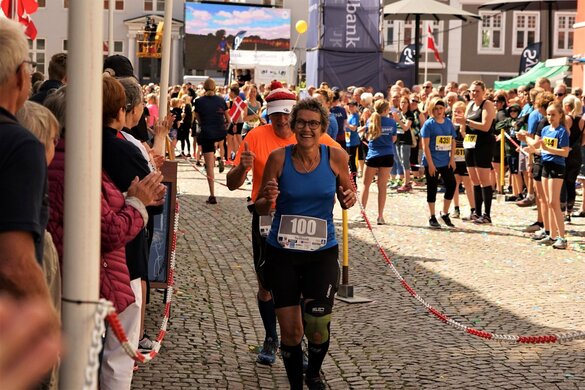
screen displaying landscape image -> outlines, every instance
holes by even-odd
[[[284,51],[290,50],[290,10],[286,9],[251,6],[243,6],[212,3],[185,3],[185,69],[207,69],[225,71],[228,65],[230,49],[265,51],[267,50]]]

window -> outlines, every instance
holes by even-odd
[[[122,0],[111,0],[116,2],[115,3],[114,9],[117,10],[124,10],[124,1]],[[104,9],[107,10],[109,9],[109,0],[104,0]]]
[[[397,51],[397,42],[395,38],[395,33],[397,30],[395,21],[388,20],[384,20],[383,31],[384,43],[383,41],[384,46],[384,50]]]
[[[503,43],[505,20],[505,13],[499,12],[490,12],[480,11],[481,22],[477,25],[479,29],[478,34],[478,53],[500,54],[504,54],[504,41]]]
[[[391,46],[386,48],[386,50],[403,50],[405,46],[409,45],[414,43],[415,36],[414,25],[414,21],[385,21],[385,32],[384,37],[386,46]],[[436,46],[439,52],[442,52],[444,23],[441,21],[439,22],[430,22],[434,37]],[[423,22],[420,26],[420,34],[423,51],[426,46],[426,29],[427,23]]]
[[[46,56],[45,49],[46,51],[45,44],[45,39],[37,37],[34,41],[28,40],[29,51],[31,60],[36,62],[37,64],[35,71],[38,71],[44,74],[46,73],[46,61],[45,54]]]
[[[164,0],[144,0],[144,11],[159,11],[164,12]]]
[[[524,48],[530,44],[535,43],[540,35],[539,30],[539,22],[540,14],[537,12],[514,12],[514,22],[513,24],[514,28],[512,54],[521,54]]]
[[[573,49],[574,30],[573,25],[575,24],[576,18],[575,13],[563,13],[557,12],[555,15],[555,25],[553,37],[557,37],[554,43],[554,53],[557,55],[572,55]]]
[[[37,1],[39,8],[45,8],[46,6],[46,0],[37,0]]]

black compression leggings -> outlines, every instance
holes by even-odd
[[[436,168],[435,176],[431,176],[429,173],[428,167],[425,167],[425,172],[427,188],[427,203],[435,203],[439,178],[439,174],[442,178],[445,186],[445,192],[444,199],[448,200],[452,200],[455,192],[456,182],[455,176],[452,168],[447,166]]]

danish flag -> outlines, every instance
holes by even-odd
[[[236,96],[236,97],[233,101],[231,106],[229,110],[229,116],[233,123],[235,123],[241,118],[239,117],[243,115],[246,104],[239,96]]]
[[[427,24],[427,37],[428,35],[427,42],[427,49],[431,49],[434,53],[435,60],[442,64],[443,65],[441,58],[440,58],[438,50],[435,45],[435,41],[434,38],[430,24]]]
[[[36,12],[38,8],[38,4],[36,0],[1,0],[0,8],[4,17],[16,19],[25,26],[25,34],[33,41],[37,35],[37,30],[30,16],[32,13]],[[12,8],[14,3],[16,6],[17,14],[13,17]]]

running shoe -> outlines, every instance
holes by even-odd
[[[404,184],[396,189],[398,193],[402,193],[411,192],[412,190],[412,186],[409,184]]]
[[[473,223],[478,224],[492,224],[491,217],[484,213],[482,216],[473,221]]]
[[[585,217],[585,211],[582,211],[578,212],[574,212],[572,215],[572,217]]]
[[[385,225],[385,222],[383,218],[381,217],[380,216],[377,220],[377,225]]]
[[[553,248],[558,249],[566,249],[567,247],[567,241],[566,239],[558,236],[552,245]]]
[[[445,214],[441,212],[441,214],[440,216],[444,223],[449,227],[455,227],[455,226],[451,221],[449,217],[449,213]]]
[[[257,356],[256,362],[260,364],[267,365],[271,365],[275,363],[276,359],[277,343],[270,338],[267,338],[264,342],[263,347],[260,352]]]
[[[537,221],[530,225],[524,228],[522,231],[526,233],[532,233],[539,232],[543,227],[543,223]]]
[[[539,241],[547,237],[548,237],[548,235],[544,229],[542,227],[541,229],[534,233],[531,237],[532,240]]]
[[[454,210],[452,214],[451,212],[451,217],[454,218],[459,219],[460,217],[460,208],[456,206]]]
[[[320,376],[314,378],[310,378],[306,377],[305,379],[305,383],[309,390],[322,390],[326,389],[326,387],[322,380]]]
[[[567,214],[564,217],[564,222],[568,224],[571,223],[571,215]]]
[[[472,211],[469,217],[463,217],[462,219],[463,221],[467,221],[472,222],[480,218],[480,216],[476,214],[476,213]]]
[[[507,202],[515,202],[519,201],[518,197],[513,195],[509,195],[504,197],[506,203]]]
[[[435,229],[440,229],[441,227],[441,226],[438,222],[435,216],[433,214],[429,220],[429,227]]]
[[[217,204],[217,200],[216,200],[215,196],[209,196],[208,200],[205,202],[208,204]]]
[[[528,197],[524,199],[515,203],[518,207],[530,207],[535,205],[536,203],[535,197]]]
[[[555,242],[555,240],[553,238],[548,235],[546,237],[536,242],[540,245],[547,245],[549,246],[554,244]]]

